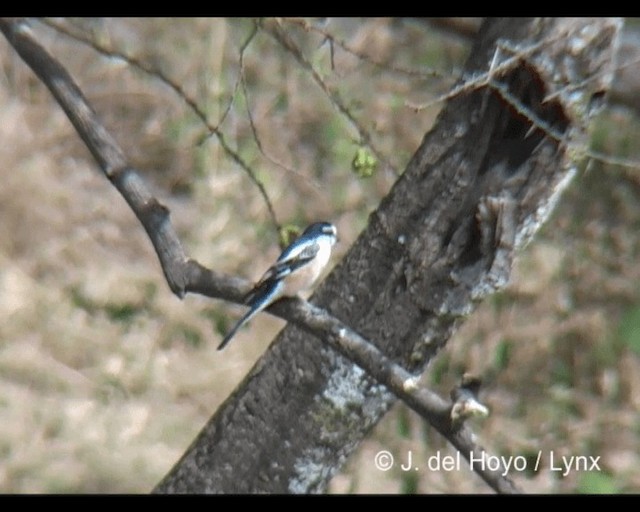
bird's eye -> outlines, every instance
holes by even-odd
[[[330,235],[336,236],[337,232],[335,227],[333,226],[327,226],[323,228],[323,233]]]

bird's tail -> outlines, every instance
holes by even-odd
[[[250,320],[258,313],[260,312],[260,309],[251,308],[236,324],[227,334],[222,341],[218,347],[218,350],[222,350],[231,340],[240,328]]]
[[[218,347],[218,350],[222,350],[229,342],[241,327],[251,320],[254,316],[267,307],[278,298],[282,289],[282,284],[280,280],[263,283],[260,290],[261,293],[251,292],[247,297],[249,305],[251,306],[249,310],[226,335]]]

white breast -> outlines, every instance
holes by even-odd
[[[324,268],[328,262],[331,254],[331,245],[327,243],[322,243],[318,252],[313,260],[284,279],[284,295],[293,296],[302,291],[311,287],[321,274]]]

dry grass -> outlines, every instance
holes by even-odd
[[[52,98],[2,40],[0,44],[0,159],[3,163],[0,213],[0,492],[146,492],[166,473],[215,409],[224,400],[265,348],[249,342],[256,331],[267,340],[283,323],[264,314],[222,354],[217,353],[218,329],[237,316],[241,308],[193,296],[180,301],[168,291],[149,241],[125,203],[102,176]],[[640,371],[637,318],[639,265],[640,190],[632,174],[596,166],[579,177],[545,230],[518,260],[509,290],[481,305],[434,363],[426,379],[445,395],[465,370],[480,374],[487,382],[483,397],[493,413],[475,425],[484,445],[499,455],[544,454],[601,456],[601,472],[572,472],[564,479],[547,467],[535,474],[517,474],[518,481],[530,492],[632,491],[640,489],[638,466]],[[192,257],[222,271],[256,278],[277,252],[276,238],[264,202],[244,172],[231,163],[214,139],[195,145],[205,130],[175,94],[159,81],[38,25],[37,32],[73,75],[112,132],[171,209],[172,217]],[[267,159],[256,146],[246,112],[247,100],[238,88],[222,128],[231,143],[260,175],[282,223],[300,223],[323,217],[337,222],[343,241],[336,258],[346,250],[395,179],[382,165],[371,179],[358,179],[349,168],[358,145],[352,128],[302,70],[268,35],[258,32],[244,56],[249,106]],[[158,66],[201,104],[215,124],[228,106],[238,75],[239,50],[252,28],[249,20],[127,20],[81,21],[95,39]],[[416,114],[403,106],[405,100],[420,102],[446,89],[450,81],[425,80],[375,66],[336,48],[333,70],[326,41],[291,25],[292,35],[328,83],[335,87],[392,165],[401,170],[433,120],[433,110]],[[401,404],[385,418],[331,484],[331,492],[487,492],[486,486],[464,466],[456,471],[379,472],[372,463],[375,453],[384,448],[404,460],[409,449],[416,460],[452,450]],[[383,20],[334,20],[325,27],[356,49],[395,66],[440,69],[445,76],[464,59],[464,49],[427,30],[420,23]],[[599,149],[637,158],[635,121],[626,112],[608,112],[593,138]]]

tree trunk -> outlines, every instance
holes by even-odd
[[[588,122],[596,111],[612,77],[612,58],[621,21],[608,19],[488,19],[481,28],[465,69],[466,83],[446,103],[432,131],[425,138],[400,178],[370,218],[369,224],[348,253],[311,299],[378,346],[383,353],[413,372],[420,373],[482,297],[506,285],[514,252],[525,245],[546,219],[562,191],[576,171],[579,158],[584,155]],[[283,330],[233,394],[220,407],[178,463],[154,490],[158,492],[293,493],[322,492],[341,465],[392,405],[396,397],[343,356],[291,324]]]

